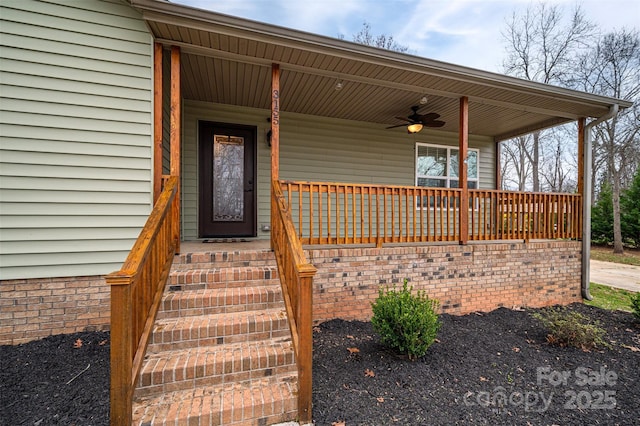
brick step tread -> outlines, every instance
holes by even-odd
[[[188,269],[188,270],[174,271],[170,273],[167,283],[170,289],[178,290],[179,288],[202,284],[213,285],[213,287],[235,286],[251,284],[258,282],[262,282],[266,284],[273,284],[278,282],[278,272],[276,266],[251,266],[247,267],[219,268]]]
[[[294,420],[297,415],[296,399],[297,387],[295,374],[261,379],[232,385],[228,384],[171,392],[159,396],[144,398],[137,398],[133,407],[133,426],[165,425],[232,425],[255,426],[285,422]]]
[[[196,265],[211,265],[217,267],[236,267],[254,265],[275,265],[275,257],[273,252],[267,248],[263,250],[217,251],[208,251],[184,253],[175,256],[173,266],[176,270],[184,268],[192,268]]]
[[[181,348],[216,345],[246,341],[276,338],[290,335],[289,327],[285,309],[283,308],[268,309],[261,311],[246,311],[209,315],[194,316],[164,319],[156,321],[147,352],[153,353],[174,348]]]
[[[141,370],[136,391],[136,395],[145,395],[209,385],[236,383],[286,373],[294,372],[296,368],[292,343],[290,339],[275,339],[269,341],[251,342],[169,351],[148,355]]]
[[[268,285],[240,287],[170,291],[165,291],[157,316],[157,320],[189,316],[208,315],[244,311],[284,308],[281,287],[275,284]]]

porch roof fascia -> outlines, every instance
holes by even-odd
[[[430,75],[487,88],[495,88],[532,96],[540,96],[552,100],[558,100],[590,108],[591,112],[586,118],[596,118],[606,115],[612,105],[617,104],[621,110],[633,106],[630,101],[597,95],[454,64],[359,44],[352,42],[209,11],[159,0],[130,0],[132,6],[141,12],[145,20],[221,34],[244,39],[263,42],[307,52]],[[445,91],[367,77],[334,72],[279,62],[282,68],[318,75],[340,78],[406,90],[419,91],[453,99],[467,96],[471,102],[495,106],[508,107],[519,111],[544,114],[551,117],[535,125],[528,125],[493,136],[496,141],[502,140],[572,121],[584,116],[568,109],[547,108],[525,103],[512,103],[493,98],[476,96],[456,91]],[[247,62],[270,67],[272,60],[235,54],[216,50],[214,55],[233,60]],[[157,39],[162,43],[174,43],[185,49],[201,53],[213,49],[168,39]]]

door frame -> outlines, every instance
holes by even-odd
[[[203,119],[197,121],[198,131],[197,142],[198,176],[197,194],[198,206],[197,210],[198,220],[198,225],[197,234],[199,238],[224,238],[257,237],[257,222],[258,218],[257,209],[257,133],[257,126],[220,122]],[[204,233],[204,225],[206,218],[202,216],[203,209],[202,205],[204,198],[203,190],[204,180],[208,178],[205,174],[206,169],[203,165],[204,157],[203,153],[204,143],[202,140],[202,132],[203,126],[210,126],[214,128],[220,128],[230,131],[238,130],[250,133],[253,155],[251,159],[245,162],[245,166],[251,166],[253,174],[251,201],[252,207],[247,211],[245,205],[245,220],[251,224],[248,226],[249,232],[236,234],[229,234],[209,235]]]

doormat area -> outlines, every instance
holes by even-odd
[[[229,239],[209,239],[203,240],[203,243],[232,243],[249,242],[249,240],[245,239],[227,238]]]

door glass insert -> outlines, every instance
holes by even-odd
[[[213,219],[217,221],[244,221],[244,138],[235,136],[226,136],[214,135],[213,164]]]

